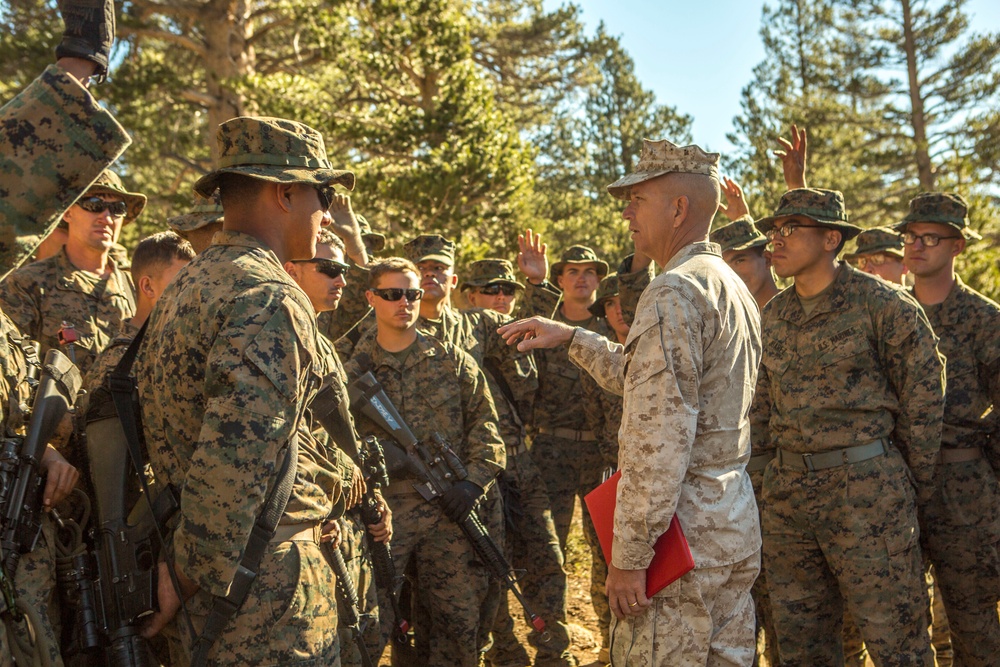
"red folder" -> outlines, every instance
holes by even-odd
[[[667,531],[658,538],[654,546],[654,555],[647,570],[646,589],[646,596],[650,597],[694,568],[694,562],[689,546],[678,519],[675,515]],[[612,477],[585,496],[585,501],[599,539],[606,562],[611,563],[614,519],[617,487],[621,476],[621,472],[616,472]]]

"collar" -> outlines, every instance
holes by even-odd
[[[264,243],[255,237],[242,232],[231,230],[220,230],[214,234],[211,243],[212,246],[218,245],[223,246],[233,246],[260,250],[271,258],[278,266],[283,268],[275,253]]]
[[[403,372],[418,364],[425,358],[437,356],[440,351],[434,340],[417,330],[416,347],[407,357],[402,365],[396,357],[379,346],[376,337],[372,336],[369,354],[371,361],[371,368],[374,370],[384,365],[398,372]]]
[[[664,273],[676,268],[689,259],[697,255],[702,254],[714,255],[721,258],[722,254],[720,245],[710,241],[698,241],[689,244],[681,248],[668,262],[663,269]]]
[[[936,320],[939,325],[951,325],[958,324],[968,318],[962,316],[963,298],[970,290],[956,273],[955,282],[945,300],[939,304]]]
[[[857,280],[872,279],[845,262],[841,262],[841,266],[831,284],[826,288],[824,298],[817,303],[809,317],[807,318],[797,294],[794,289],[794,284],[783,293],[788,295],[780,304],[776,317],[800,325],[822,314],[844,311],[849,308],[848,293],[850,284]]]

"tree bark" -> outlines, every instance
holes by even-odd
[[[902,9],[903,21],[904,48],[908,80],[908,88],[911,105],[911,126],[913,131],[914,153],[920,186],[924,191],[931,191],[935,189],[936,177],[931,162],[927,137],[926,120],[918,72],[916,47],[913,26],[913,20],[910,0],[900,0]]]

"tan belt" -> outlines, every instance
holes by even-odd
[[[298,524],[279,525],[276,529],[274,536],[270,542],[273,544],[279,544],[285,542],[312,542],[316,544],[320,544],[321,530],[321,524],[317,523],[296,523]]]
[[[972,447],[968,448],[953,448],[943,449],[939,450],[938,463],[947,464],[967,462],[979,459],[983,457],[982,450],[978,447]]]
[[[856,446],[833,451],[813,454],[799,454],[777,449],[777,456],[780,466],[812,471],[823,470],[860,462],[881,456],[887,453],[887,446],[883,438],[864,445]]]
[[[752,473],[764,470],[767,464],[776,457],[776,453],[772,451],[767,453],[754,456],[750,458],[746,466],[746,473]]]
[[[595,433],[589,430],[577,430],[565,428],[557,428],[539,427],[537,430],[539,434],[548,435],[568,440],[583,442],[590,442],[598,440]]]

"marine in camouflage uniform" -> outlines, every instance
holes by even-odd
[[[186,606],[199,633],[215,596],[226,595],[253,526],[277,480],[281,463],[297,434],[306,454],[315,450],[303,417],[318,385],[315,313],[307,297],[284,270],[282,260],[311,258],[320,222],[328,219],[321,202],[337,183],[353,188],[354,174],[331,168],[320,133],[304,125],[283,119],[241,117],[224,122],[218,129],[219,168],[196,182],[195,190],[207,198],[220,186],[225,207],[232,187],[234,211],[226,211],[227,229],[168,286],[150,317],[136,368],[149,460],[158,482],[181,488],[181,500],[168,547],[178,573],[198,586]],[[340,500],[341,481],[323,465],[305,467],[299,461],[292,494],[245,603],[225,627],[207,656],[212,664],[340,665],[334,577],[318,546],[320,527]],[[238,230],[256,216],[268,216],[279,241],[291,255],[281,258],[259,239]],[[267,195],[275,187],[294,205],[280,210]],[[249,187],[256,187],[253,210],[241,196]],[[192,649],[173,619],[168,626]]]
[[[493,537],[502,545],[502,520],[499,498],[493,483],[505,464],[504,446],[497,429],[496,414],[487,381],[473,357],[449,342],[440,342],[416,329],[416,303],[407,300],[405,304],[386,302],[375,306],[391,311],[398,307],[410,308],[404,334],[399,337],[413,340],[398,352],[388,352],[379,342],[384,332],[365,336],[358,344],[353,358],[344,364],[350,375],[370,369],[419,441],[438,433],[454,450],[468,471],[468,478],[458,484],[470,483],[480,490],[478,513]],[[445,514],[445,503],[428,503],[417,493],[408,474],[390,472],[390,484],[384,495],[394,514],[393,557],[398,572],[408,572],[416,576],[413,587],[426,612],[416,621],[417,649],[422,663],[434,667],[476,667],[480,661],[480,627],[489,584],[487,571],[475,561],[474,550],[456,523]],[[378,277],[378,287],[402,281],[415,289],[418,279],[412,266],[401,261],[401,267]],[[386,438],[391,436],[364,416],[357,420],[358,433]],[[382,298],[369,291],[372,300]],[[390,628],[383,622],[386,637]]]
[[[344,288],[341,304],[336,310],[319,313],[318,320],[319,332],[332,341],[336,341],[349,331],[357,327],[373,326],[369,316],[370,309],[364,296],[367,285],[367,271],[351,259],[347,259],[352,277]],[[371,225],[363,215],[355,213],[355,218],[360,229],[363,242],[369,258],[373,258],[377,253],[382,252],[385,246],[385,236],[372,230]]]
[[[800,275],[804,268],[795,262],[801,254],[822,251],[808,267],[830,277],[826,287],[813,281],[805,299],[791,286],[764,308],[762,327],[764,348],[759,391],[770,399],[766,421],[753,426],[765,430],[777,457],[765,467],[763,486],[764,557],[782,665],[843,665],[841,629],[845,606],[860,627],[862,637],[876,664],[931,665],[932,656],[927,629],[928,598],[923,581],[917,509],[926,509],[933,493],[944,401],[941,358],[937,354],[935,337],[919,305],[902,291],[836,261],[836,251],[861,229],[849,223],[841,193],[835,191],[800,188],[784,193],[774,214],[756,223],[774,244],[772,260],[779,276]]]
[[[860,270],[872,275],[876,275],[890,282],[900,285],[904,284],[904,276],[907,270],[903,262],[903,242],[898,232],[888,228],[880,227],[862,231],[856,239],[856,247],[854,252],[845,254],[843,259]]]
[[[924,512],[922,525],[925,554],[934,566],[938,594],[944,601],[951,633],[954,665],[971,666],[996,665],[1000,651],[1000,621],[997,614],[1000,586],[1000,488],[996,479],[1000,471],[1000,413],[1000,306],[968,286],[954,272],[954,258],[971,242],[982,238],[968,226],[967,203],[960,195],[949,193],[924,193],[910,201],[910,212],[895,229],[905,234],[904,260],[916,279],[912,294],[919,300],[939,341],[939,351],[946,357],[947,385],[938,472],[934,493]],[[935,246],[925,242],[928,234],[940,236]]]
[[[168,219],[167,224],[170,229],[189,242],[198,255],[208,248],[215,233],[222,230],[224,211],[217,191],[211,198],[197,196],[195,202],[188,212]]]

